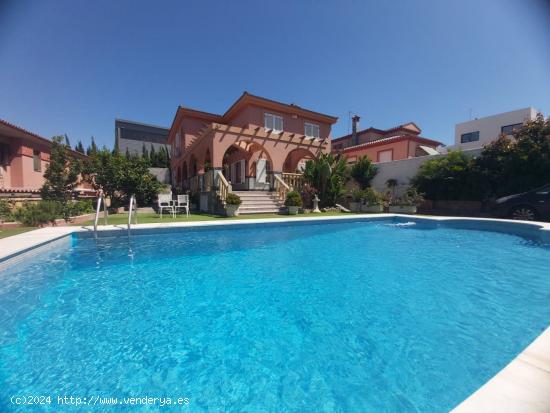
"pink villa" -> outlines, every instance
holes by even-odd
[[[49,163],[50,155],[51,141],[27,130],[0,119],[0,198],[9,198],[19,201],[31,199],[38,199],[40,195],[40,189],[45,181],[43,175]],[[78,195],[85,195],[90,191],[82,184],[76,191]],[[83,159],[85,155],[72,151],[73,155]]]
[[[223,209],[225,198],[229,192],[237,192],[246,199],[241,208],[245,212],[266,212],[278,207],[289,189],[300,185],[302,168],[306,160],[331,151],[331,127],[337,121],[336,117],[312,111],[293,104],[281,103],[244,92],[223,115],[215,114],[179,106],[167,137],[172,149],[171,165],[173,185],[180,190],[198,194],[201,211],[219,212]],[[262,208],[261,203],[268,203],[269,190],[275,202],[268,208]],[[246,196],[254,194],[258,206]]]
[[[420,136],[421,130],[415,123],[411,122],[404,124],[385,130],[370,127],[366,129],[359,131],[357,129],[360,118],[354,115],[353,120],[353,129],[352,133],[332,140],[332,151],[336,154],[341,154],[347,157],[348,163],[355,163],[359,157],[366,156],[373,162],[377,163],[382,162],[387,162],[435,154],[439,153],[435,149],[443,143]]]

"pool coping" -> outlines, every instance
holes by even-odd
[[[453,409],[454,413],[485,412],[550,412],[550,326],[511,362],[460,404]],[[487,223],[503,223],[529,229],[538,229],[545,232],[544,239],[550,240],[550,223],[527,221],[515,221],[503,219],[395,214],[352,214],[340,216],[277,218],[269,218],[223,221],[205,221],[135,224],[131,228],[140,229],[162,229],[196,227],[237,226],[274,223],[287,223],[394,218],[400,218],[441,222],[461,221]],[[21,254],[76,233],[92,232],[94,228],[87,226],[75,227],[47,227],[0,239],[0,272],[3,264]],[[126,225],[110,225],[97,227],[99,232],[127,231]]]

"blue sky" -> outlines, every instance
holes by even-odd
[[[73,144],[81,138],[86,146],[93,135],[98,143],[113,146],[115,117],[169,126],[179,104],[213,112],[223,112],[244,91],[327,113],[341,118],[333,130],[333,138],[348,132],[348,110],[362,116],[361,127],[374,126],[382,129],[413,120],[423,129],[423,135],[451,144],[455,123],[478,117],[532,105],[550,116],[550,4],[542,0],[473,0],[315,1],[311,0],[189,1],[73,0],[31,1],[1,0],[0,5],[0,117],[47,137],[67,132]]]

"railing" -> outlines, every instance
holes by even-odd
[[[97,237],[97,229],[100,212],[102,203],[103,203],[104,209],[104,225],[107,225],[108,221],[108,215],[107,208],[105,200],[105,196],[101,193],[97,200],[96,213],[94,223],[94,233]]]
[[[137,224],[137,205],[136,200],[134,195],[133,194],[130,198],[128,213],[128,221],[127,228],[128,226],[128,231],[130,231],[132,214],[134,215],[134,224]]]
[[[274,183],[275,191],[276,191],[279,198],[283,201],[285,200],[287,192],[291,190],[290,186],[278,175],[274,174]]]
[[[224,205],[227,196],[231,191],[231,186],[226,179],[221,171],[217,171],[219,182],[219,189],[218,193],[221,200]]]
[[[304,181],[303,174],[297,173],[283,173],[282,176],[283,181],[289,186],[292,190],[301,191]]]

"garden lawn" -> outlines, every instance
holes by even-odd
[[[2,238],[6,238],[11,236],[37,229],[36,227],[18,227],[14,228],[0,229],[0,239]]]
[[[175,219],[168,215],[164,214],[161,221],[160,216],[155,213],[138,213],[138,223],[159,223],[182,222],[201,221],[224,220],[235,220],[258,219],[272,218],[315,217],[340,215],[347,214],[340,212],[325,212],[323,213],[314,213],[293,215],[271,214],[258,214],[242,215],[235,217],[226,217],[208,214],[190,214],[188,219],[184,214],[177,215]],[[108,216],[108,225],[116,225],[127,224],[128,218],[127,212],[122,214],[116,214]],[[89,226],[93,225],[94,220],[92,220],[79,224],[74,224],[80,226]],[[103,225],[104,222],[102,213],[98,225]]]

